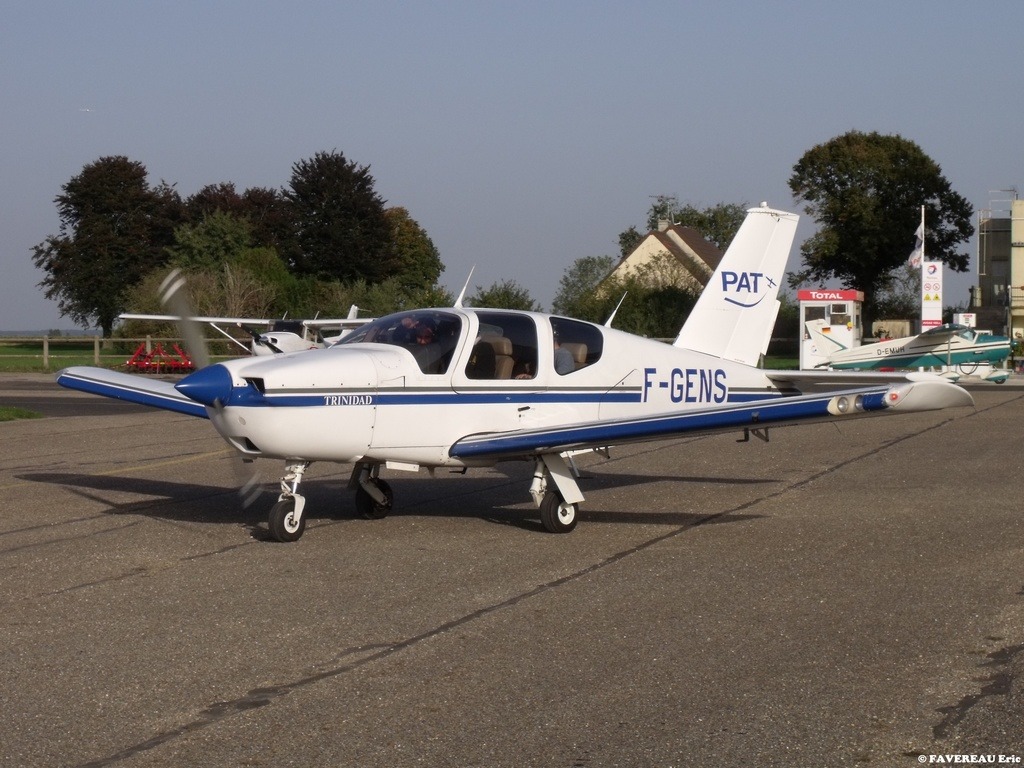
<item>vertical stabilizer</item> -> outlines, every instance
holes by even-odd
[[[805,328],[810,338],[814,341],[818,348],[820,354],[827,358],[831,357],[833,353],[847,350],[848,348],[836,339],[832,337],[826,329],[828,323],[823,319],[805,321]]]
[[[748,209],[746,217],[675,341],[673,345],[754,366],[767,349],[780,304],[777,298],[799,219],[798,215],[764,207]]]

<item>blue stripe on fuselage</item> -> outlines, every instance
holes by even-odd
[[[512,390],[477,392],[442,390],[355,390],[309,393],[267,393],[261,396],[246,390],[237,390],[230,400],[230,405],[285,407],[313,407],[327,405],[375,405],[379,406],[440,405],[532,404],[560,403],[641,403],[640,390],[609,392],[605,391],[555,391],[537,392]],[[728,403],[741,403],[782,397],[781,393],[749,392],[734,392],[729,394]]]

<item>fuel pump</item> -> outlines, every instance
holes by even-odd
[[[823,334],[834,340],[838,347],[847,348],[860,346],[863,334],[861,317],[864,295],[862,291],[850,290],[807,289],[798,291],[801,339],[800,352],[800,369],[811,369],[827,361],[827,350],[818,349],[818,344],[807,331],[805,323],[809,321],[824,320]]]

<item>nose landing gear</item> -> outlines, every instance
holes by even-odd
[[[268,519],[268,525],[271,537],[279,542],[295,542],[302,536],[305,527],[304,509],[306,498],[298,493],[298,488],[304,473],[311,462],[300,462],[287,465],[285,474],[281,481],[281,493],[277,502],[271,510]]]

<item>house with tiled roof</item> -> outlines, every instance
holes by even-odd
[[[622,280],[632,275],[642,276],[646,281],[663,285],[669,283],[681,288],[689,288],[699,293],[708,282],[723,256],[723,252],[705,238],[695,229],[662,221],[656,231],[649,232],[634,250],[622,258],[602,283],[615,279]]]

